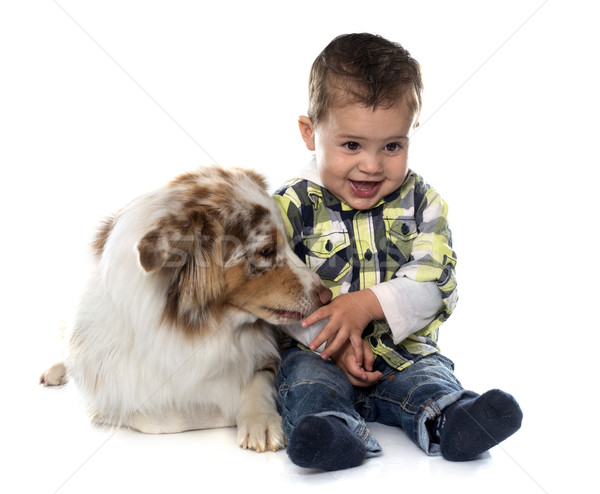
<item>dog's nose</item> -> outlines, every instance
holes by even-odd
[[[331,290],[326,287],[325,286],[320,284],[317,288],[317,291],[319,299],[322,305],[326,305],[330,302],[332,298],[332,294]]]

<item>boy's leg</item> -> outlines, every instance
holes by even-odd
[[[464,390],[454,374],[452,361],[441,355],[437,354],[426,357],[400,372],[393,370],[379,358],[376,364],[384,375],[370,396],[376,416],[366,418],[391,425],[400,425],[414,442],[430,455],[441,455],[450,460],[459,461],[472,459],[506,438],[519,428],[522,416],[519,406],[511,396],[499,390],[493,390],[480,396],[472,391]]]
[[[288,439],[288,454],[293,462],[301,466],[326,470],[336,470],[359,465],[367,457],[380,454],[381,448],[366,426],[365,422],[354,409],[354,389],[341,369],[331,362],[322,360],[319,355],[293,347],[283,352],[281,361],[277,374],[277,395],[278,407],[282,417],[284,431]]]

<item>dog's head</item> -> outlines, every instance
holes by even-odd
[[[166,300],[163,316],[167,321],[192,333],[201,332],[209,319],[218,319],[226,309],[235,309],[276,324],[283,324],[303,318],[330,299],[330,294],[317,277],[300,262],[287,244],[279,211],[273,200],[267,195],[265,182],[258,174],[246,170],[211,167],[180,176],[166,186],[159,201],[159,211],[154,211],[151,225],[139,240],[136,247],[140,268],[149,275],[159,277],[166,290]]]

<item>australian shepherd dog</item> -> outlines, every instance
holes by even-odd
[[[175,433],[189,430],[237,426],[239,446],[259,451],[277,450],[286,444],[275,402],[274,375],[279,355],[275,326],[296,322],[330,300],[330,294],[317,277],[302,264],[287,244],[280,212],[266,192],[265,180],[253,171],[212,167],[181,175],[162,188],[138,198],[103,223],[93,243],[94,263],[91,276],[80,302],[74,322],[66,336],[66,359],[45,371],[40,380],[45,385],[60,385],[71,379],[82,392],[95,423],[128,427],[147,433]]]

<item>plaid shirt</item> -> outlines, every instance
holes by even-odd
[[[443,306],[430,324],[414,333],[397,345],[393,341],[391,332],[385,320],[372,321],[362,333],[374,353],[384,358],[392,367],[401,370],[423,357],[439,351],[437,344],[439,326],[449,317],[457,301],[455,273],[456,256],[452,248],[451,234],[447,224],[447,205],[436,191],[427,185],[420,176],[410,171],[403,185],[369,210],[356,210],[341,202],[323,187],[305,179],[293,180],[277,191],[274,197],[281,210],[287,235],[293,250],[322,280],[325,285],[332,290],[334,297],[340,294],[361,290],[402,276],[420,282],[435,281],[442,295]]]

